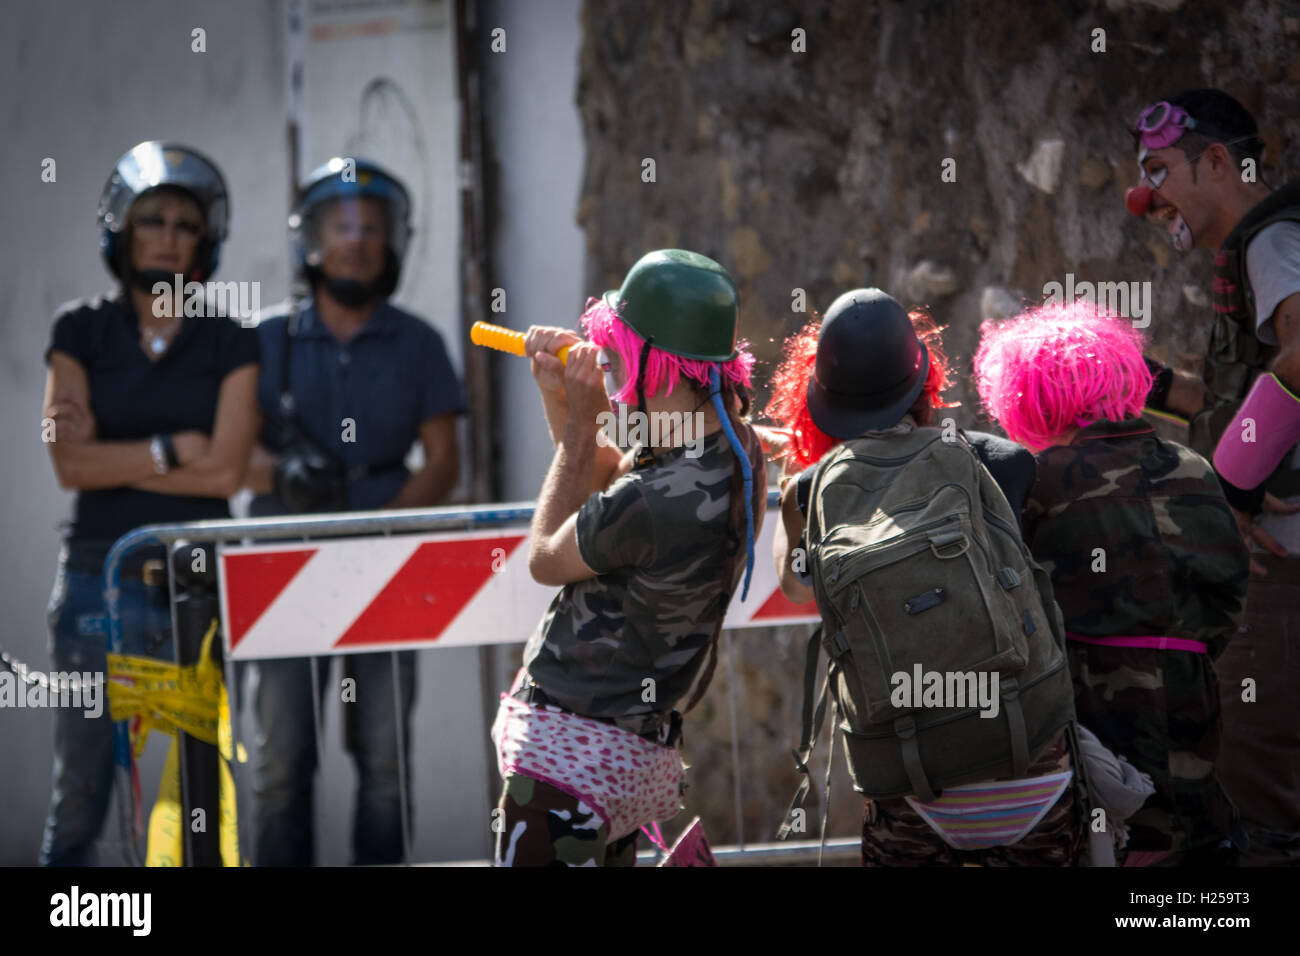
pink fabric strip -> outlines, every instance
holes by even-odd
[[[1207,653],[1206,645],[1202,642],[1190,639],[1158,636],[1118,636],[1096,637],[1080,635],[1072,632],[1067,632],[1067,638],[1074,641],[1104,646],[1141,647],[1165,650],[1178,650],[1196,653]]]
[[[649,826],[643,825],[639,828],[651,841],[657,847],[665,854],[669,854],[671,851],[664,838],[657,822],[652,822]]]

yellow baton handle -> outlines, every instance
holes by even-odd
[[[470,335],[472,344],[497,350],[520,356],[525,356],[525,333],[479,321],[472,325]],[[557,356],[561,362],[565,363],[569,347],[565,346],[558,351]]]

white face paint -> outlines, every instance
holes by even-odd
[[[620,386],[612,369],[612,362],[610,357],[603,348],[597,352],[596,360],[603,373],[604,387],[611,409],[616,415],[625,403],[617,401],[614,397],[620,390]]]
[[[604,387],[608,398],[612,401],[619,388],[612,370],[612,364],[610,358],[603,348],[597,351],[596,364],[601,368],[604,378]]]
[[[1178,213],[1170,228],[1170,241],[1177,252],[1184,253],[1191,251],[1194,243],[1192,232],[1180,213]]]

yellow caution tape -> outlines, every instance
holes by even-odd
[[[158,794],[149,821],[146,866],[179,866],[183,864],[183,840],[177,734],[184,733],[217,747],[222,759],[219,766],[219,839],[223,866],[239,866],[235,791],[230,766],[233,739],[228,702],[221,670],[212,660],[211,647],[218,625],[214,618],[203,640],[197,664],[182,666],[147,658],[108,653],[108,689],[110,716],[114,721],[133,720],[133,749],[137,759],[143,752],[149,731],[156,730],[173,736],[164,766]],[[242,744],[238,749],[238,761],[246,763],[247,757]]]

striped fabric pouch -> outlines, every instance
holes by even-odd
[[[958,850],[978,850],[1015,844],[1030,832],[1062,795],[1072,780],[1072,770],[1017,780],[990,781],[946,788],[936,801],[923,803],[910,796],[906,798],[908,803],[947,844]]]

